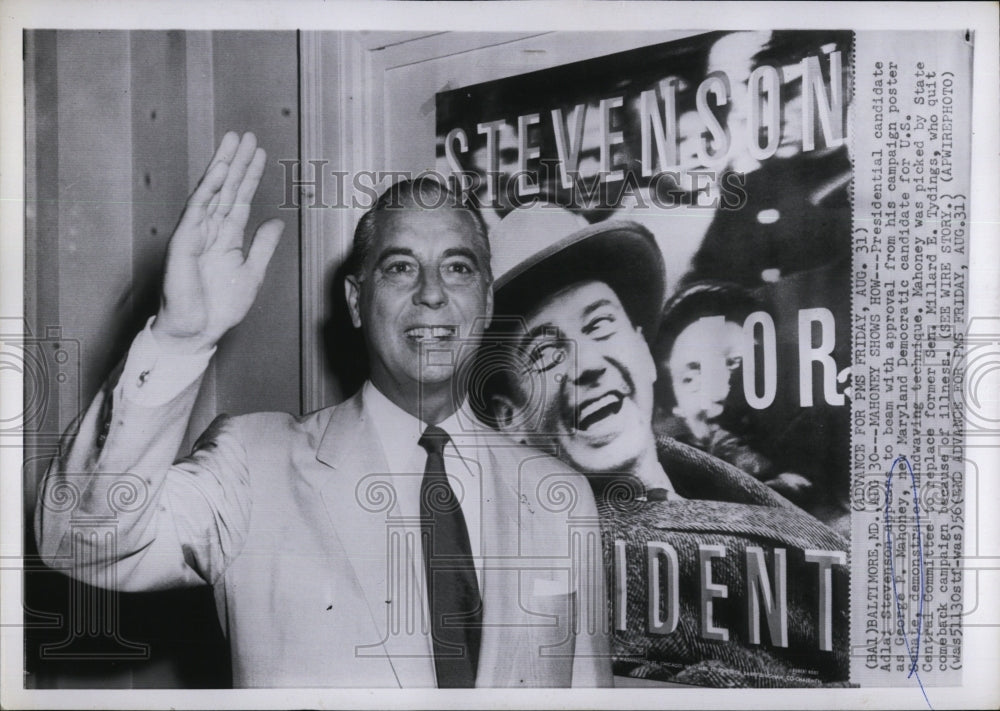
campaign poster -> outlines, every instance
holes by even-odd
[[[890,130],[901,136],[900,124],[871,137],[858,126],[872,126],[868,96],[857,98],[856,58],[859,48],[875,57],[887,41],[904,51],[891,33],[778,31],[704,32],[686,38],[437,93],[437,169],[481,208],[495,240],[519,238],[503,228],[519,211],[572,213],[593,227],[625,220],[650,231],[662,253],[667,280],[658,332],[646,335],[657,367],[653,426],[666,476],[681,478],[683,466],[666,451],[677,441],[725,462],[790,502],[805,516],[788,518],[736,502],[737,481],[723,478],[655,508],[599,494],[615,676],[717,687],[836,686],[858,684],[851,637],[850,556],[876,550],[887,585],[903,566],[884,551],[893,526],[886,513],[878,536],[858,536],[860,518],[878,520],[882,506],[857,494],[863,472],[852,472],[851,457],[869,457],[883,477],[910,461],[873,441],[864,422],[851,431],[853,397],[856,425],[870,390],[852,355],[852,295],[869,266],[851,262],[878,245],[856,231],[872,224],[867,205],[857,204],[857,152],[883,146]],[[876,615],[882,628],[897,616],[887,603]],[[889,279],[900,264],[884,264],[876,279]],[[934,153],[921,176],[937,171],[939,153]],[[904,495],[886,488],[880,502]],[[927,58],[917,71],[935,75]],[[923,82],[912,101],[923,103]],[[909,573],[919,573],[911,550]],[[899,118],[912,130],[915,118]]]

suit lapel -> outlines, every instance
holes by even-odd
[[[345,552],[364,597],[373,626],[372,639],[359,640],[355,653],[362,657],[386,658],[400,686],[420,686],[421,682],[406,678],[410,670],[392,658],[392,641],[389,631],[389,599],[387,550],[389,530],[387,523],[394,496],[388,496],[383,484],[392,485],[386,474],[388,467],[377,436],[365,413],[360,392],[334,409],[329,423],[318,448],[316,458],[328,467],[319,467],[313,483],[319,491],[331,524]]]

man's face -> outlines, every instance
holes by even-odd
[[[606,283],[592,281],[575,284],[551,296],[527,317],[527,335],[522,338],[520,352],[529,364],[515,387],[517,403],[509,403],[510,411],[540,413],[540,424],[528,442],[539,445],[557,443],[564,459],[583,472],[630,472],[650,442],[655,372],[653,361],[640,329],[633,326],[618,297]]]
[[[348,276],[347,299],[354,325],[363,329],[371,361],[371,380],[386,395],[401,394],[407,399],[424,388],[450,384],[460,359],[469,356],[469,340],[480,337],[492,314],[492,292],[489,277],[489,255],[483,239],[476,233],[473,218],[465,211],[445,207],[433,210],[410,208],[389,211],[380,215],[375,236],[359,278]]]
[[[688,325],[677,337],[668,357],[667,364],[676,401],[675,414],[690,422],[711,422],[722,415],[730,391],[732,374],[739,369],[746,346],[746,338],[740,325],[721,316],[702,318]]]

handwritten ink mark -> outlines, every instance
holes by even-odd
[[[905,455],[900,455],[894,460],[887,477],[886,489],[885,517],[887,546],[898,627],[903,638],[911,664],[907,678],[915,676],[928,707],[933,710],[918,670],[919,653],[922,631],[924,587],[924,564],[918,494],[918,486],[914,470]],[[918,555],[919,597],[916,638],[912,649],[907,635],[903,617],[902,603],[897,588],[890,513],[893,474],[896,467],[901,461],[907,467],[912,487]]]

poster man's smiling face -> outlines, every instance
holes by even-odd
[[[574,284],[545,299],[526,319],[527,332],[520,342],[520,355],[528,364],[513,388],[516,402],[507,402],[508,412],[539,412],[537,431],[526,439],[536,445],[557,443],[564,459],[583,472],[627,472],[633,468],[650,440],[655,366],[640,328],[635,328],[616,294],[605,282],[589,281]]]

